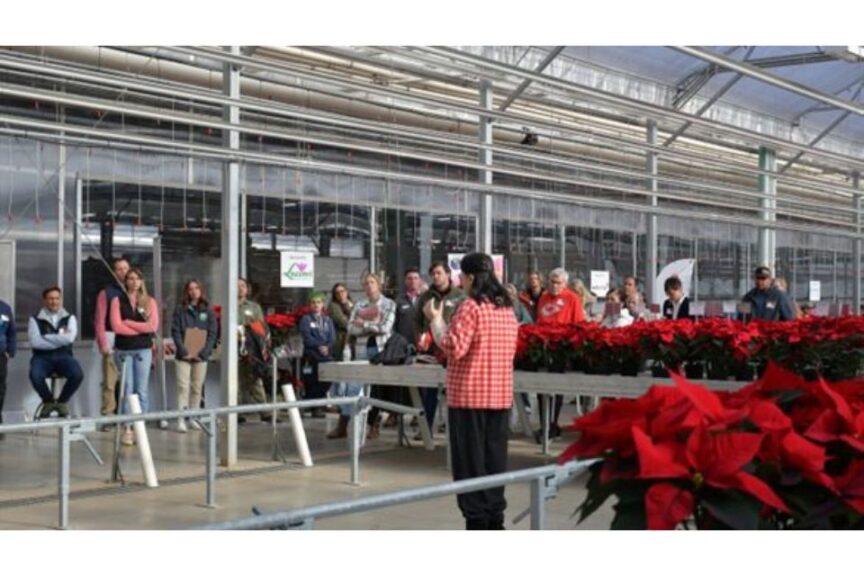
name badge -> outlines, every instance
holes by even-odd
[[[310,323],[310,328],[313,329],[317,329],[317,323],[313,322]]]
[[[247,309],[247,310],[244,311],[244,314],[247,316],[252,316],[253,314],[252,310]]]
[[[401,307],[402,310],[406,310],[410,308],[412,306],[409,304],[403,304]]]
[[[4,315],[0,315],[0,322],[7,322],[11,319],[8,316]]]
[[[207,320],[207,314],[202,312],[198,314],[199,321],[203,321],[202,322]]]
[[[454,306],[454,302],[452,301],[446,301],[445,304],[446,307],[452,307]]]
[[[774,301],[768,301],[766,304],[766,309],[772,310],[776,308],[776,302]]]

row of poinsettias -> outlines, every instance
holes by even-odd
[[[830,380],[844,379],[858,374],[864,358],[864,317],[848,316],[837,318],[809,318],[788,322],[743,322],[721,318],[712,318],[694,322],[689,320],[640,322],[621,328],[604,328],[595,323],[548,327],[525,325],[520,328],[516,366],[530,370],[545,368],[556,372],[577,371],[598,374],[635,374],[647,367],[685,371],[692,378],[725,379],[734,375],[743,380],[752,380],[754,370],[762,370],[771,360],[794,372],[812,377],[818,374]]]

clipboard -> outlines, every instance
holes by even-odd
[[[184,335],[184,347],[189,358],[193,358],[200,357],[200,354],[205,346],[207,339],[207,331],[203,329],[194,327],[190,328],[187,328]]]

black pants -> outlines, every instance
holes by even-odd
[[[0,423],[4,422],[3,421],[2,415],[5,398],[6,388],[8,360],[5,353],[0,352]]]
[[[507,466],[509,410],[493,410],[448,408],[448,419],[449,437],[452,455],[452,469],[454,481],[506,472]],[[457,495],[457,503],[465,519],[467,529],[503,529],[505,502],[503,486],[495,488]]]
[[[555,395],[551,398],[550,405],[550,410],[552,414],[551,425],[557,425],[564,404],[563,399],[564,399],[563,395]],[[542,404],[545,395],[538,395],[538,399],[540,403],[540,407],[541,428],[545,422]]]
[[[309,400],[325,398],[330,385],[329,381],[322,384],[319,380],[319,364],[323,361],[308,355],[304,357],[305,367],[310,370],[310,374],[303,374],[302,379],[304,383],[304,399]]]

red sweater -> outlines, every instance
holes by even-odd
[[[547,291],[542,295],[537,306],[536,325],[569,325],[584,321],[584,311],[582,301],[578,294],[568,289],[564,289],[560,294],[556,296]]]

